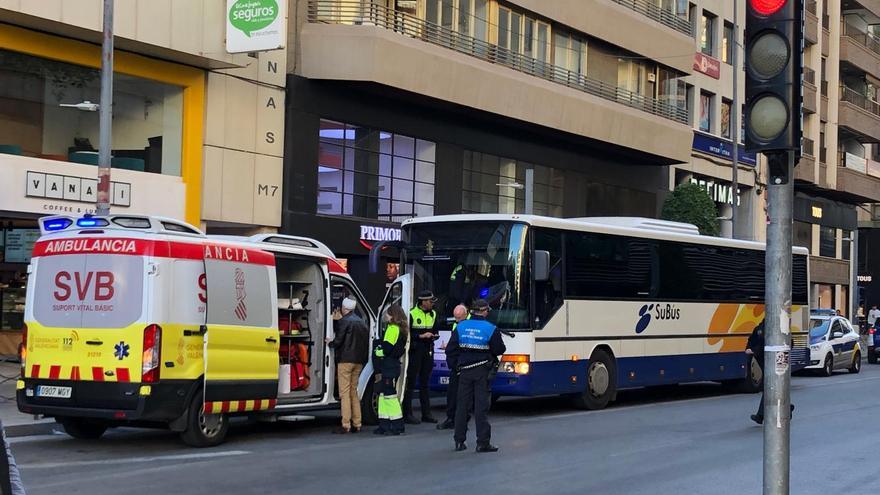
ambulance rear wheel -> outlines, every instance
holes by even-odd
[[[81,439],[98,439],[105,433],[108,428],[107,423],[99,420],[91,420],[79,418],[65,418],[57,420],[61,424],[67,434],[74,438]]]
[[[204,413],[203,397],[201,392],[197,392],[194,396],[187,413],[187,419],[186,428],[181,434],[182,440],[188,445],[194,447],[209,447],[221,444],[224,440],[229,428],[229,419],[227,415],[221,413],[213,414],[208,414]]]
[[[372,426],[378,424],[378,393],[375,392],[377,388],[375,386],[376,377],[374,376],[367,384],[361,400],[362,420],[363,425]]]

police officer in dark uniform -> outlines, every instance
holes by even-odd
[[[761,370],[763,377],[764,369],[764,365],[765,329],[764,320],[755,327],[747,342],[746,349],[746,355],[753,356]],[[762,384],[762,393],[757,412],[749,417],[757,424],[762,424],[764,419],[764,390]],[[795,408],[794,404],[790,404],[790,414],[793,414]]]
[[[501,334],[495,325],[486,320],[490,308],[485,300],[479,299],[473,302],[470,318],[459,323],[447,346],[447,353],[450,349],[458,355],[459,389],[455,419],[455,429],[454,438],[456,451],[466,450],[467,427],[470,405],[473,404],[477,443],[476,452],[496,452],[498,448],[490,443],[491,429],[488,419],[488,412],[491,402],[491,384],[489,378],[493,371],[498,357],[506,351]]]
[[[404,419],[407,424],[437,423],[430,410],[429,382],[433,367],[433,359],[434,341],[439,338],[439,334],[435,327],[437,317],[436,312],[433,308],[436,299],[431,291],[425,290],[418,294],[418,305],[410,310],[410,334],[411,342],[408,357],[408,362],[405,399],[404,404]],[[413,415],[412,401],[415,385],[418,379],[420,393],[421,421]]]

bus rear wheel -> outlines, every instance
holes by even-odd
[[[605,408],[612,399],[616,393],[617,373],[614,359],[604,350],[597,350],[592,353],[587,371],[587,379],[586,390],[572,398],[576,408],[589,410],[596,410]]]
[[[756,393],[762,390],[763,384],[763,373],[761,367],[756,358],[752,355],[750,355],[747,367],[747,374],[745,378],[731,383],[733,386],[732,390],[739,393]]]

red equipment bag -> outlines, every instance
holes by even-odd
[[[308,389],[310,382],[308,356],[308,346],[305,344],[294,344],[291,350],[291,360],[290,367],[291,377],[291,390],[294,391]]]

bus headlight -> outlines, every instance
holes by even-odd
[[[528,374],[530,370],[529,355],[522,355],[514,354],[512,355],[506,355],[502,356],[499,372],[516,374],[521,375]]]
[[[811,350],[818,351],[821,349],[821,345],[811,345],[810,348]]]

